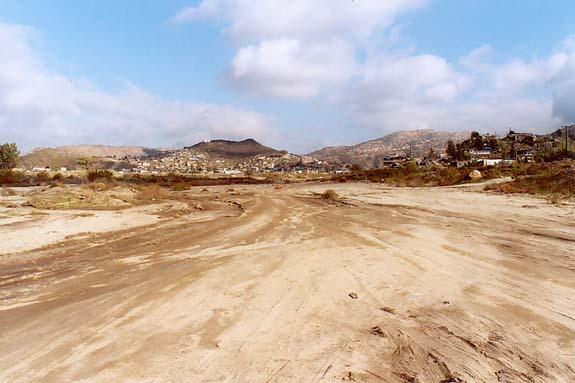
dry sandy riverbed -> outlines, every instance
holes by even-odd
[[[572,206],[553,206],[537,199],[484,194],[473,188],[394,189],[374,184],[333,185],[255,186],[190,191],[174,193],[169,198],[202,208],[174,210],[174,203],[109,212],[48,212],[32,214],[30,208],[2,209],[0,217],[0,382],[327,382],[575,382],[575,212]],[[325,201],[314,194],[333,187],[343,197],[342,202]]]

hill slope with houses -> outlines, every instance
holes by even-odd
[[[428,155],[430,149],[437,153],[445,152],[447,141],[461,142],[470,137],[471,132],[457,132],[437,131],[429,129],[424,130],[404,131],[398,131],[380,138],[368,141],[352,146],[343,146],[327,147],[308,154],[309,156],[330,162],[351,163],[360,165],[367,168],[374,167],[380,167],[382,162],[388,157],[423,157]]]

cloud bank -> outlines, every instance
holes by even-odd
[[[261,114],[226,106],[167,101],[155,96],[132,84],[126,84],[119,93],[103,92],[86,79],[75,79],[49,70],[32,47],[31,40],[36,33],[30,28],[18,25],[0,24],[0,140],[17,141],[26,151],[39,143],[43,146],[89,143],[161,146],[193,144],[201,140],[216,137],[240,138],[269,136],[272,132],[269,120]]]
[[[248,0],[201,0],[198,5],[184,8],[174,16],[174,23],[199,22],[218,23],[238,49],[225,76],[233,88],[259,97],[292,100],[320,99],[333,106],[334,112],[346,111],[350,127],[373,129],[381,133],[404,129],[475,130],[501,133],[508,128],[544,132],[575,120],[575,39],[569,38],[547,57],[525,60],[518,58],[496,63],[490,45],[476,48],[457,60],[451,60],[394,44],[399,28],[395,21],[398,15],[427,6],[429,2],[421,0],[364,0],[360,1],[306,0],[269,0],[256,2]]]

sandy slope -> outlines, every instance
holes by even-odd
[[[79,237],[28,252],[0,256],[0,381],[5,382],[386,382],[575,382],[575,215],[572,207],[557,207],[529,198],[488,195],[468,188],[416,189],[391,189],[375,185],[353,184],[349,185],[299,185],[278,189],[271,186],[239,187],[234,194],[217,187],[206,193],[191,191],[185,197],[199,201],[207,209],[165,218],[154,224],[113,232]],[[327,202],[311,194],[330,187],[339,190],[344,203]],[[0,242],[6,234],[8,225],[0,226]]]

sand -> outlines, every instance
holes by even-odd
[[[167,199],[192,201],[203,208],[172,214],[157,204],[153,213],[128,209],[72,219],[70,215],[82,213],[49,211],[29,221],[30,208],[16,208],[0,215],[0,381],[9,382],[396,382],[575,382],[575,209],[571,206],[557,206],[531,197],[494,195],[481,192],[481,188],[396,188],[367,184],[272,186],[216,187],[173,193]],[[332,188],[342,197],[337,201],[322,200],[318,194]],[[50,238],[50,230],[75,227],[63,237]]]

